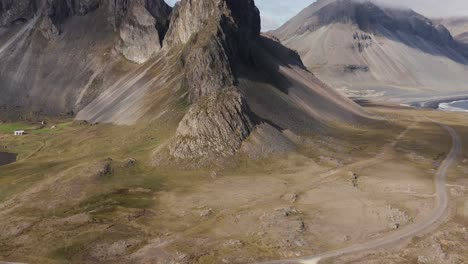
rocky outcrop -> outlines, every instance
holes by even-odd
[[[251,132],[255,124],[252,119],[250,111],[243,97],[235,87],[231,87],[201,99],[197,103],[192,106],[179,125],[174,143],[170,147],[170,152],[173,157],[180,159],[197,159],[203,162],[207,162],[222,159],[228,156],[234,155],[241,146],[243,140],[247,138]]]
[[[181,159],[196,159],[204,161],[214,160],[235,154],[241,146],[244,139],[248,137],[255,125],[255,118],[248,106],[242,94],[236,86],[236,66],[240,63],[247,63],[251,44],[259,35],[260,25],[259,13],[252,0],[203,0],[195,1],[183,0],[175,8],[170,27],[164,42],[167,47],[171,48],[183,46],[181,58],[185,70],[184,79],[184,85],[188,93],[188,101],[192,104],[188,112],[180,124],[174,141],[170,147],[170,152],[173,157]]]
[[[169,26],[169,20],[171,12],[171,8],[162,0],[138,0],[132,1],[127,5],[129,9],[123,19],[115,19],[121,21],[119,28],[120,41],[117,48],[125,58],[136,63],[140,64],[145,62],[161,49],[162,43]],[[120,10],[116,13],[122,13]],[[117,5],[117,10],[119,9]]]
[[[196,103],[201,98],[213,94],[226,87],[230,87],[234,85],[235,81],[228,57],[223,47],[223,43],[215,36],[211,36],[201,46],[196,40],[188,46],[186,53],[183,54],[182,61],[185,68],[185,84],[189,94],[189,102]]]
[[[130,9],[119,29],[120,42],[117,46],[117,50],[127,59],[139,64],[146,62],[155,53],[160,50],[161,46],[160,41],[160,37],[155,27],[156,23],[156,19],[151,15],[144,5],[144,0],[139,0],[131,3]]]
[[[145,7],[156,20],[156,28],[158,32],[161,43],[162,45],[162,42],[169,28],[171,18],[172,8],[166,4],[167,3],[163,0],[145,0]]]
[[[129,4],[129,0],[109,0],[107,7],[109,15],[108,16],[108,20],[114,28],[116,31],[120,27],[121,23],[127,12]]]
[[[46,39],[50,41],[55,39],[60,35],[60,31],[58,27],[54,24],[50,17],[46,16],[42,19],[41,25],[40,23],[39,29],[42,34]]]

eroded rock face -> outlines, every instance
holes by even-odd
[[[152,57],[155,52],[159,51],[161,47],[159,35],[156,29],[156,20],[145,7],[144,0],[139,0],[132,2],[130,9],[123,22],[119,30],[120,41],[116,49],[127,59],[136,63],[140,64],[145,62]]]
[[[258,37],[260,30],[260,17],[259,10],[257,9],[253,0],[182,0],[174,9],[166,39],[164,44],[169,47],[174,47],[178,45],[187,43],[194,34],[198,34],[202,31],[209,31],[214,32],[218,26],[220,27],[228,41],[235,39],[239,41],[247,41],[252,38]],[[242,43],[241,47],[248,46],[248,43]],[[229,48],[234,48],[234,45],[229,45]]]
[[[39,29],[44,37],[48,40],[53,40],[57,38],[60,34],[60,30],[59,29],[52,21],[50,17],[46,16],[45,16],[42,21],[39,27]]]
[[[221,41],[215,37],[209,37],[203,45],[197,45],[197,43],[190,47],[187,53],[183,55],[183,61],[185,68],[185,81],[189,94],[189,102],[197,102],[201,97],[208,96],[226,87],[232,87],[235,83],[235,79],[231,69],[229,59],[224,49]]]
[[[235,84],[236,80],[235,72],[236,64],[248,62],[251,42],[260,35],[260,15],[252,0],[182,0],[175,8],[171,20],[170,26],[164,42],[165,48],[172,48],[184,45],[182,60],[186,69],[185,76],[187,89],[189,93],[189,101],[194,104],[199,98],[210,95],[226,87],[230,87]]]
[[[73,0],[69,1],[57,0],[48,0],[47,5],[47,15],[44,19],[41,25],[41,31],[46,38],[50,40],[54,39],[61,33],[60,26],[66,19],[72,16],[84,16],[94,11],[103,6],[107,6],[107,19],[118,33],[120,38],[116,46],[117,50],[127,59],[133,62],[140,64],[146,62],[154,54],[161,49],[161,42],[167,30],[171,9],[163,0],[137,0],[133,1],[125,0]]]
[[[117,30],[120,26],[122,21],[126,14],[128,10],[129,4],[129,0],[109,0],[107,6],[109,15],[107,20],[111,23],[115,30]]]
[[[114,16],[111,20],[114,26],[119,32],[120,40],[118,44],[117,49],[125,58],[136,63],[140,64],[145,62],[152,57],[155,53],[161,49],[162,43],[169,26],[169,21],[172,9],[162,0],[141,0],[129,1],[117,0],[110,2],[110,8]]]
[[[64,20],[71,16],[76,15],[83,16],[97,9],[101,5],[101,0],[73,0],[69,1],[59,0],[47,0],[47,14],[51,19],[55,25],[59,24],[64,22]]]
[[[145,6],[146,8],[149,12],[156,20],[156,28],[158,32],[160,41],[161,41],[161,45],[164,38],[169,28],[172,10],[172,8],[166,4],[167,3],[163,0],[145,0]]]
[[[219,159],[229,156],[234,155],[240,147],[243,141],[251,132],[255,124],[252,119],[249,109],[243,97],[235,87],[231,87],[201,99],[198,103],[193,105],[181,122],[177,130],[177,134],[175,142],[170,146],[170,152],[174,157],[182,159],[201,159],[201,161],[209,161],[214,158]]]
[[[176,6],[164,44],[169,48],[184,46],[182,60],[185,70],[184,81],[188,94],[188,101],[192,104],[188,112],[180,124],[174,141],[170,147],[171,156],[181,159],[194,159],[204,162],[215,160],[235,154],[256,125],[256,119],[250,110],[243,96],[236,86],[236,65],[248,62],[251,42],[259,36],[260,28],[259,13],[252,0],[183,0]]]

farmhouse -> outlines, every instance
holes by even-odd
[[[18,130],[14,132],[14,135],[17,136],[24,135],[25,133],[25,131],[23,130]]]

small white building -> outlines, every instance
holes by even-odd
[[[19,131],[15,131],[14,134],[16,136],[20,136],[25,134],[25,131],[23,130],[17,130]]]

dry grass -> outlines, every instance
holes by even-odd
[[[124,257],[139,251],[156,239],[170,243],[153,253],[146,251],[143,255],[157,258],[173,256],[178,252],[190,256],[190,263],[219,263],[223,258],[235,263],[247,263],[255,260],[277,258],[298,254],[312,254],[362,241],[369,237],[390,232],[388,219],[376,216],[389,214],[388,206],[404,211],[415,221],[428,213],[433,201],[427,195],[431,193],[432,166],[435,158],[450,147],[449,138],[439,126],[423,121],[416,125],[378,160],[376,155],[420,115],[442,120],[455,127],[467,141],[468,129],[463,125],[467,119],[464,115],[427,111],[375,107],[367,110],[386,116],[390,122],[377,124],[367,129],[356,127],[338,127],[331,129],[328,136],[308,136],[297,153],[253,161],[239,155],[223,168],[202,169],[194,171],[168,167],[152,167],[151,160],[153,151],[171,137],[176,125],[157,121],[133,126],[91,125],[78,125],[62,120],[55,130],[47,129],[21,137],[3,134],[1,140],[8,150],[19,154],[20,161],[3,167],[0,171],[0,220],[3,232],[0,236],[0,259],[14,261],[35,261],[35,263],[132,262]],[[300,213],[285,218],[276,208],[295,207]],[[359,174],[358,187],[352,187],[349,171]],[[123,241],[132,245],[115,253],[111,248]],[[112,173],[99,173],[107,163],[111,165]],[[466,184],[463,177],[452,177],[456,184]],[[241,244],[233,246],[224,245],[229,240],[238,240]],[[295,230],[301,220],[305,224],[305,231]],[[458,222],[466,221],[466,214],[457,214]],[[290,201],[291,194],[298,194],[297,202]],[[134,158],[137,163],[128,165],[127,158]],[[457,202],[458,208],[465,208],[462,200]],[[200,216],[207,209],[213,210],[206,216]],[[285,241],[301,241],[302,246]],[[457,168],[456,172],[464,172],[463,168]],[[345,234],[350,237],[343,241]]]

